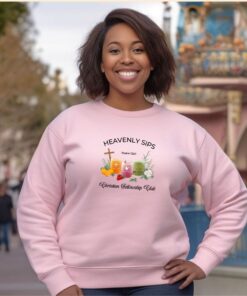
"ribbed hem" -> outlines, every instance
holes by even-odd
[[[69,286],[75,285],[75,283],[68,274],[64,268],[57,268],[59,269],[55,269],[52,273],[50,273],[44,278],[42,280],[47,287],[51,295],[51,296],[55,296],[60,292],[66,288],[71,287]]]
[[[77,285],[81,288],[107,288],[128,287],[141,286],[146,285],[165,284],[169,283],[167,279],[162,279],[162,277],[165,273],[163,266],[152,266],[150,267],[131,267],[109,268],[85,268],[67,267],[67,271],[71,278],[73,278]]]
[[[207,276],[217,265],[219,265],[222,260],[212,251],[209,249],[205,247],[200,247],[197,252],[194,258],[188,261],[190,261],[194,263],[200,267],[204,272]]]

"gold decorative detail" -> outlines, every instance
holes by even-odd
[[[241,119],[242,103],[242,93],[239,91],[228,91],[228,99],[229,111],[229,115],[233,123],[238,124],[240,124]]]

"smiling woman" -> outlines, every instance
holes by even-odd
[[[148,102],[144,98],[144,96],[154,96],[158,99],[168,92],[175,79],[174,75],[175,69],[175,63],[174,58],[169,49],[166,41],[164,33],[151,19],[139,12],[129,9],[116,9],[109,13],[106,17],[104,21],[96,25],[89,35],[87,40],[80,49],[78,62],[80,73],[77,83],[81,90],[86,92],[90,98],[95,98],[99,96],[105,96],[105,102],[120,109],[126,109],[126,102],[128,102],[129,110],[137,110],[135,105],[142,109],[148,106]],[[140,101],[145,105],[139,106]],[[125,100],[122,96],[125,92]],[[117,98],[116,93],[121,96]]]
[[[31,263],[40,278],[47,286],[52,296],[94,296],[98,295],[137,296],[193,295],[193,281],[204,278],[228,254],[246,223],[247,191],[238,172],[231,161],[206,131],[188,118],[146,100],[147,96],[153,95],[158,99],[168,92],[174,80],[175,61],[166,43],[165,36],[161,29],[145,15],[131,9],[118,9],[111,12],[91,31],[85,44],[80,48],[78,85],[92,100],[66,109],[48,125],[32,159],[25,178],[18,204],[18,229]],[[187,260],[189,249],[189,240],[187,231],[179,210],[180,196],[192,181],[200,183],[207,213],[211,216],[211,223],[193,259]]]

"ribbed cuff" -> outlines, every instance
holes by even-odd
[[[199,266],[204,272],[207,276],[217,265],[219,265],[222,260],[212,251],[209,249],[204,247],[200,247],[197,252],[193,259],[188,260]]]
[[[70,277],[64,268],[59,268],[50,273],[44,278],[42,280],[47,287],[51,295],[51,296],[55,296],[60,292],[66,288],[71,287],[69,286],[75,285],[75,283]]]

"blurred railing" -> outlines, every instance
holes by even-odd
[[[208,227],[210,221],[204,210],[202,206],[186,206],[181,208],[181,213],[188,231],[190,242],[191,247],[189,252],[188,259],[192,258],[195,255],[197,247],[203,238],[204,234]],[[230,266],[236,266],[247,267],[247,225],[242,234],[227,258],[223,261],[221,265]]]
[[[187,53],[187,59],[183,59],[183,56],[179,58],[180,63],[178,69],[180,66],[183,71],[185,70],[190,77],[227,77],[247,77],[247,50],[208,50],[193,50],[189,53]]]

